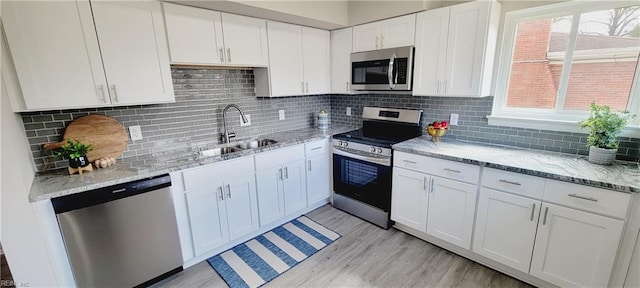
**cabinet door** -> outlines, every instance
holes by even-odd
[[[305,165],[304,160],[297,161],[286,164],[283,168],[284,197],[285,209],[287,215],[307,207],[307,193],[306,188]]]
[[[331,57],[331,93],[351,93],[350,83],[351,85],[351,68],[350,55],[352,52],[353,30],[352,28],[344,28],[346,29],[335,30],[331,31],[331,36],[330,43],[331,47],[330,51]]]
[[[269,21],[268,26],[269,36],[268,40],[269,46],[269,54],[270,64],[269,69],[270,73],[271,93],[271,97],[299,95],[304,94],[302,50],[302,31],[300,26],[276,22]]]
[[[327,199],[330,195],[330,190],[329,185],[330,181],[329,172],[330,169],[329,164],[329,159],[327,154],[320,154],[307,159],[306,177],[307,181],[307,197],[309,205],[314,204]]]
[[[282,169],[280,167],[276,168],[268,169],[256,172],[257,193],[259,212],[260,225],[263,226],[283,217],[285,215],[283,190],[282,185]]]
[[[15,66],[27,110],[43,110],[47,109],[98,106],[110,104],[106,90],[106,81],[103,69],[90,6],[88,1],[2,1],[2,21]]]
[[[475,206],[477,190],[477,186],[457,181],[432,176],[431,184],[426,233],[430,235],[467,249],[470,249],[472,231],[475,212]]]
[[[173,87],[171,77],[168,50],[160,4],[152,1],[120,2],[94,1],[92,5],[95,24],[111,98],[113,103],[118,105],[166,102],[174,101]]]
[[[353,52],[357,52],[374,50],[379,49],[380,43],[380,25],[378,21],[373,23],[365,24],[353,27]]]
[[[190,224],[195,256],[200,255],[229,241],[229,237],[227,227],[226,213],[223,200],[222,189],[222,184],[216,186],[212,186],[192,191],[185,192],[186,197]]]
[[[382,49],[414,45],[414,38],[416,22],[416,15],[414,14],[389,19],[380,22],[381,31],[380,32],[380,49]]]
[[[487,40],[487,25],[489,14],[489,10],[491,3],[487,1],[476,1],[452,6],[451,8],[448,32],[447,52],[446,61],[445,94],[453,96],[479,96],[482,73],[482,69],[484,61],[484,53]]]
[[[392,196],[391,219],[399,223],[420,231],[425,232],[427,227],[428,191],[428,186],[431,180],[429,175],[396,167],[393,169],[392,184]]]
[[[266,20],[231,14],[222,13],[222,17],[224,38],[224,42],[226,50],[226,63],[231,65],[250,66],[268,66],[269,62],[266,24]]]
[[[541,220],[539,224],[532,259],[530,274],[541,279],[562,287],[574,286],[587,287],[607,287],[620,239],[623,226],[623,221],[546,203],[542,203]]]
[[[302,27],[302,32],[303,48],[302,52],[303,56],[303,76],[305,83],[305,94],[325,94],[330,92],[330,35],[329,31],[318,29]]]
[[[171,62],[181,64],[219,64],[224,63],[224,45],[223,40],[221,16],[220,12],[190,7],[168,3],[163,3],[167,35],[170,54]]]
[[[415,53],[413,95],[441,95],[443,88],[442,84],[444,83],[447,47],[447,37],[450,8],[441,8],[422,12],[417,15],[416,26]]]
[[[477,212],[473,247],[473,251],[479,254],[528,274],[541,205],[541,201],[501,192],[491,189],[482,188],[480,192]]]
[[[228,180],[224,182],[225,202],[229,231],[229,237],[232,240],[256,230],[259,228],[256,190],[255,183],[255,175],[251,172],[250,174],[236,177]]]

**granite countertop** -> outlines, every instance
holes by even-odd
[[[568,182],[614,190],[622,192],[640,192],[640,168],[637,162],[616,161],[615,165],[607,166],[599,165],[588,162],[586,156],[573,155],[515,148],[508,148],[446,139],[439,143],[432,142],[430,136],[422,136],[393,145],[394,150],[478,165],[525,174]]]
[[[324,130],[313,128],[308,128],[282,132],[266,135],[259,137],[275,140],[279,143],[259,148],[249,149],[234,153],[219,156],[207,157],[199,156],[195,153],[188,156],[181,156],[175,161],[168,163],[156,163],[140,164],[124,163],[120,162],[108,168],[96,169],[92,172],[86,172],[82,175],[68,175],[67,171],[63,170],[50,174],[38,175],[34,178],[29,195],[30,202],[35,202],[72,194],[142,179],[161,175],[172,172],[214,163],[245,156],[321,139],[340,133],[350,131],[357,128],[346,126],[337,126]]]

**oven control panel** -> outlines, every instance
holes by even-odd
[[[339,149],[344,150],[353,150],[361,152],[367,153],[378,156],[391,157],[392,151],[391,149],[364,144],[348,141],[343,140],[333,139],[333,146]]]

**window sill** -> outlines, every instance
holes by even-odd
[[[538,119],[522,117],[503,116],[487,115],[488,125],[493,126],[499,126],[523,128],[542,130],[557,131],[578,133],[587,134],[589,130],[581,128],[577,121],[554,120],[542,119]],[[627,126],[620,136],[625,137],[640,138],[640,126]]]

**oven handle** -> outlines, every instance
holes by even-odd
[[[388,74],[388,80],[390,89],[394,89],[395,87],[394,76],[393,78],[394,72],[393,73],[394,67],[394,63],[397,56],[394,52],[389,61]]]
[[[385,159],[379,158],[369,157],[361,155],[359,155],[347,152],[336,148],[337,149],[333,149],[333,154],[339,155],[347,157],[364,161],[389,167],[391,166],[391,159],[389,158],[383,158]]]

